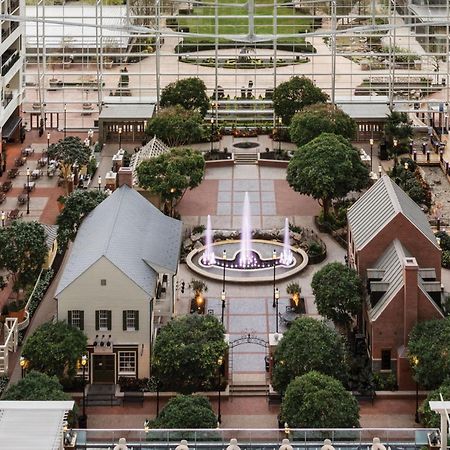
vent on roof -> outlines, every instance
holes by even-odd
[[[101,286],[106,286],[106,279],[101,279]]]

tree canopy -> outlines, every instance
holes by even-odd
[[[11,385],[2,396],[2,400],[31,401],[58,401],[69,400],[71,399],[70,395],[63,392],[63,388],[56,376],[49,376],[46,374],[33,370],[26,374],[27,375],[16,383]]]
[[[146,132],[151,137],[155,136],[170,147],[177,147],[202,141],[203,137],[203,127],[202,129],[203,120],[201,116],[198,112],[188,110],[179,105],[160,109],[155,116],[148,121]]]
[[[108,196],[104,191],[94,190],[86,190],[78,189],[73,192],[65,199],[64,208],[57,218],[58,232],[57,238],[59,251],[63,251],[67,246],[69,241],[73,241],[80,226],[84,218],[99,204]]]
[[[333,134],[324,133],[296,151],[288,166],[287,173],[287,180],[290,186],[296,191],[303,194],[309,195],[318,200],[323,208],[324,219],[328,219],[330,206],[333,199],[343,197],[350,191],[358,191],[369,185],[369,170],[361,161],[358,151],[344,138]]]
[[[312,370],[311,372],[295,378],[287,387],[281,406],[281,420],[288,423],[289,427],[302,428],[350,428],[359,426],[359,407],[357,401],[350,392],[346,391],[341,382],[331,377]]]
[[[219,360],[224,356],[227,346],[224,340],[224,327],[213,315],[189,315],[174,319],[162,328],[156,339],[153,354],[153,371],[163,389],[185,393],[190,393],[198,391],[207,391],[217,387],[219,364]]]
[[[398,142],[397,147],[397,153],[402,153],[409,141],[413,134],[413,130],[410,122],[406,113],[404,112],[392,111],[387,117],[384,130],[387,144],[393,153],[394,149],[394,139],[397,139]]]
[[[289,125],[293,116],[296,112],[300,111],[306,106],[318,103],[323,103],[327,101],[328,95],[319,88],[309,79],[303,76],[302,77],[294,76],[289,80],[280,84],[274,89],[273,98],[273,102],[275,114],[280,117],[285,125]]]
[[[192,429],[215,428],[217,423],[217,419],[215,414],[208,399],[202,396],[182,395],[178,395],[169,400],[158,416],[152,423],[152,428],[175,429]]]
[[[359,313],[362,307],[363,295],[363,285],[356,271],[338,262],[334,262],[326,265],[314,274],[311,285],[315,296],[315,300],[319,314],[331,320],[337,324],[347,326],[352,321],[353,317]]]
[[[0,266],[7,270],[13,282],[13,289],[16,293],[21,288],[23,288],[35,281],[44,263],[48,252],[44,228],[37,222],[15,221],[8,227],[0,228]]]
[[[168,84],[162,91],[160,103],[162,108],[178,105],[180,105],[187,110],[194,111],[198,111],[204,118],[209,106],[209,100],[206,91],[206,85],[200,78],[194,77],[188,77]]]
[[[297,376],[302,375],[310,371],[315,370],[334,377],[342,381],[346,381],[348,372],[346,351],[342,338],[338,333],[327,326],[324,322],[308,317],[300,317],[294,321],[290,327],[284,334],[275,351],[274,357],[275,361],[272,377],[272,384],[278,392],[284,392],[289,383]]]
[[[440,401],[440,393],[445,401],[450,401],[450,378],[446,378],[448,379],[437,389],[429,393],[427,397],[422,404],[420,408],[421,415],[421,419],[423,426],[431,428],[440,428],[440,415],[430,409],[429,402],[432,401]]]
[[[450,373],[450,317],[442,319],[438,319],[421,322],[415,325],[409,336],[408,349],[414,378],[422,388],[429,389],[436,389],[443,383]]]
[[[205,169],[205,162],[201,153],[195,150],[185,148],[183,149],[173,149],[169,152],[161,154],[157,157],[144,161],[138,166],[137,170],[139,185],[154,194],[159,196],[165,213],[173,216],[176,206],[188,189],[192,189],[198,186],[201,182],[203,178]]]
[[[71,179],[73,165],[76,164],[80,167],[88,165],[91,155],[91,149],[83,143],[79,137],[70,136],[60,140],[56,143],[51,145],[48,152],[48,157],[59,162],[60,166],[60,172],[66,183]]]
[[[77,364],[86,350],[87,338],[84,333],[77,328],[69,326],[66,322],[59,321],[57,322],[48,322],[41,325],[27,339],[22,353],[24,357],[28,359],[31,368],[37,370],[50,376],[56,375],[59,379],[66,377],[70,379],[76,375]]]
[[[323,133],[333,133],[344,137],[350,140],[355,138],[357,129],[356,122],[342,110],[337,107],[330,104],[315,104],[306,107],[301,111],[294,115],[290,124],[289,132],[290,132],[291,141],[300,147],[306,144]]]

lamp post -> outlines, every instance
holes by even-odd
[[[278,333],[278,326],[279,322],[278,318],[279,304],[280,293],[278,288],[275,288],[274,297],[275,297],[276,305],[276,333]]]
[[[276,264],[277,254],[275,248],[272,253],[273,269],[273,302],[272,306],[275,308],[276,307],[275,290],[276,272]]]
[[[380,165],[378,166],[378,170],[379,178],[383,177],[382,176],[382,166]]]
[[[66,138],[67,122],[67,104],[64,104],[64,138]]]
[[[221,322],[223,326],[224,320],[225,300],[226,300],[225,285],[226,264],[227,254],[225,249],[224,249],[222,254],[223,266],[223,277],[222,281],[221,306]]]
[[[218,411],[217,422],[219,426],[221,423],[221,373],[223,362],[223,357],[221,356],[218,360],[218,407]]]
[[[20,356],[19,363],[19,364],[21,368],[21,377],[24,378],[26,368],[28,360],[27,362],[27,360],[24,356]]]
[[[99,192],[101,190],[101,186],[102,180],[101,176],[98,176],[98,188]]]
[[[5,225],[5,220],[6,216],[4,211],[1,212],[1,218],[2,226],[4,229]]]
[[[51,136],[49,132],[47,134],[47,170],[49,167],[49,152],[50,142],[50,138]]]
[[[214,124],[214,119],[212,116],[210,120],[211,125],[210,140],[210,153],[214,152],[213,151],[213,142]]]
[[[405,174],[405,178],[404,181],[406,185],[407,177],[407,173],[409,169],[409,165],[408,162],[405,162],[404,165]]]
[[[118,131],[119,139],[119,150],[121,149],[122,145],[122,127],[119,127]]]
[[[278,133],[278,152],[281,153],[281,133],[282,123],[282,119],[280,116],[278,119],[278,126],[279,124]]]
[[[393,140],[394,154],[394,166],[396,166],[398,161],[397,154],[397,149],[398,141],[395,137]]]
[[[26,169],[27,183],[27,207],[26,214],[29,214],[30,210],[29,206],[30,200],[30,186],[29,182],[30,178],[30,169],[28,168]]]
[[[415,418],[415,423],[420,423],[419,414],[419,409],[418,390],[418,382],[416,378],[416,395],[415,393],[416,399]],[[416,370],[417,368],[419,363],[419,359],[417,356],[413,356],[411,362],[412,360],[412,365],[413,365]]]
[[[80,427],[83,428],[87,428],[87,424],[86,405],[86,376],[85,378],[86,371],[86,367],[88,360],[88,356],[86,355],[82,355],[81,362],[82,367],[83,387],[83,413],[82,417],[80,421],[82,426]]]
[[[373,149],[374,141],[372,137],[369,141],[370,145],[370,172],[372,172],[373,166],[373,160],[372,162],[373,156]]]

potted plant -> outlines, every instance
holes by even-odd
[[[305,313],[304,299],[301,296],[301,288],[299,284],[295,282],[292,282],[287,285],[286,291],[289,296],[290,294],[290,305],[292,309],[296,312],[301,313]]]
[[[25,317],[25,302],[22,300],[17,300],[8,304],[8,312],[7,317],[17,318],[19,323],[23,322],[23,321]]]
[[[194,292],[194,296],[191,302],[191,306],[190,311],[192,313],[204,314],[205,310],[205,306],[206,300],[203,294],[205,292],[207,292],[207,287],[206,283],[201,280],[192,279],[189,286]]]

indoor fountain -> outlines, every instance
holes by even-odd
[[[190,252],[186,259],[187,263],[191,270],[207,278],[222,280],[226,272],[226,278],[228,282],[254,282],[269,281],[273,279],[275,270],[277,279],[287,278],[299,272],[307,265],[308,257],[302,249],[291,247],[290,242],[289,220],[285,218],[283,233],[283,242],[256,239],[252,239],[251,208],[248,193],[245,193],[243,205],[241,227],[239,240],[234,239],[222,240],[214,242],[214,232],[212,228],[210,215],[207,219],[207,224],[205,232],[205,245]]]

